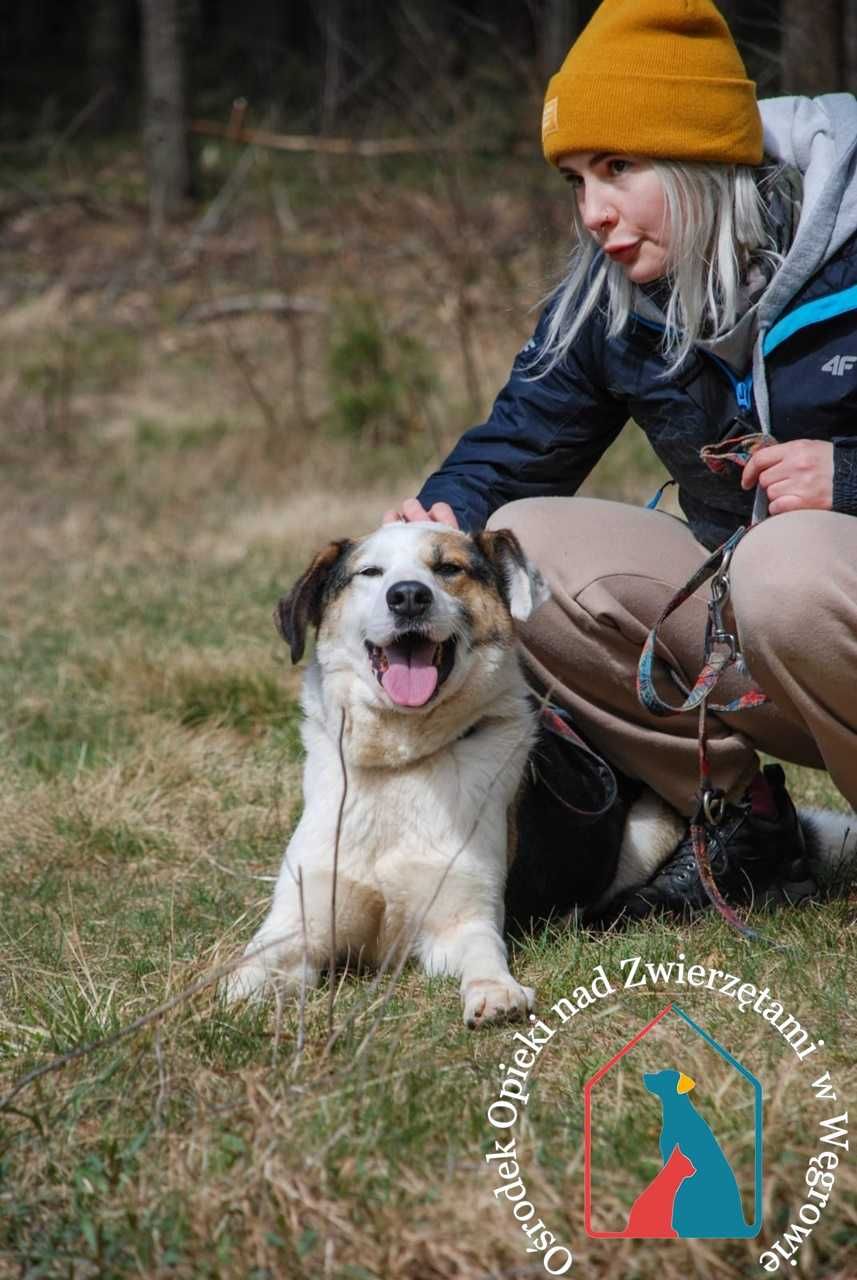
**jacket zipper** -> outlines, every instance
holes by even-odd
[[[729,366],[719,357],[708,351],[701,352],[710,359],[725,373],[733,388],[740,417],[752,412],[752,391],[753,377],[752,372],[743,379],[738,379]],[[633,313],[633,319],[647,327],[663,332],[664,326],[657,323],[637,313]]]
[[[704,355],[709,357],[726,375],[734,391],[738,412],[731,422],[730,427],[742,430],[755,427],[752,418],[752,395],[753,377],[752,370],[744,379],[739,379],[723,359],[708,351],[704,351]],[[666,488],[677,483],[673,478],[661,485],[653,497],[646,504],[647,509],[656,509]],[[647,327],[663,332],[664,327],[634,312],[633,318]]]
[[[737,378],[730,368],[722,359],[710,352],[705,353],[725,373],[733,388],[739,413],[739,418],[752,412],[752,391],[753,377],[752,372],[743,379]]]

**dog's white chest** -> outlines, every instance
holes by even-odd
[[[297,836],[301,855],[326,849],[331,857],[339,828],[338,860],[343,872],[381,884],[385,866],[403,859],[419,862],[469,859],[481,844],[504,848],[507,810],[515,791],[528,741],[522,738],[519,748],[510,752],[501,734],[484,731],[480,742],[478,732],[429,759],[393,770],[346,767],[347,781],[343,802],[344,776],[340,757],[327,746],[316,743],[307,761],[304,816]]]

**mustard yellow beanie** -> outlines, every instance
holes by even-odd
[[[632,153],[647,157],[729,164],[760,164],[762,157],[762,126],[754,89],[725,21],[710,0],[603,0],[547,87],[541,133],[545,158],[554,163],[567,152],[615,151]]]

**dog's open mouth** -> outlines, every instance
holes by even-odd
[[[400,635],[394,642],[384,646],[378,646],[366,641],[366,646],[376,678],[395,704],[407,707],[422,707],[436,694],[451,672],[454,664],[456,642],[454,636],[442,642],[431,640],[418,633]]]

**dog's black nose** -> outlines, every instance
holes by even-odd
[[[418,618],[424,615],[430,607],[433,601],[433,596],[430,588],[421,582],[405,580],[396,583],[390,586],[386,594],[386,600],[390,611],[401,618]]]

